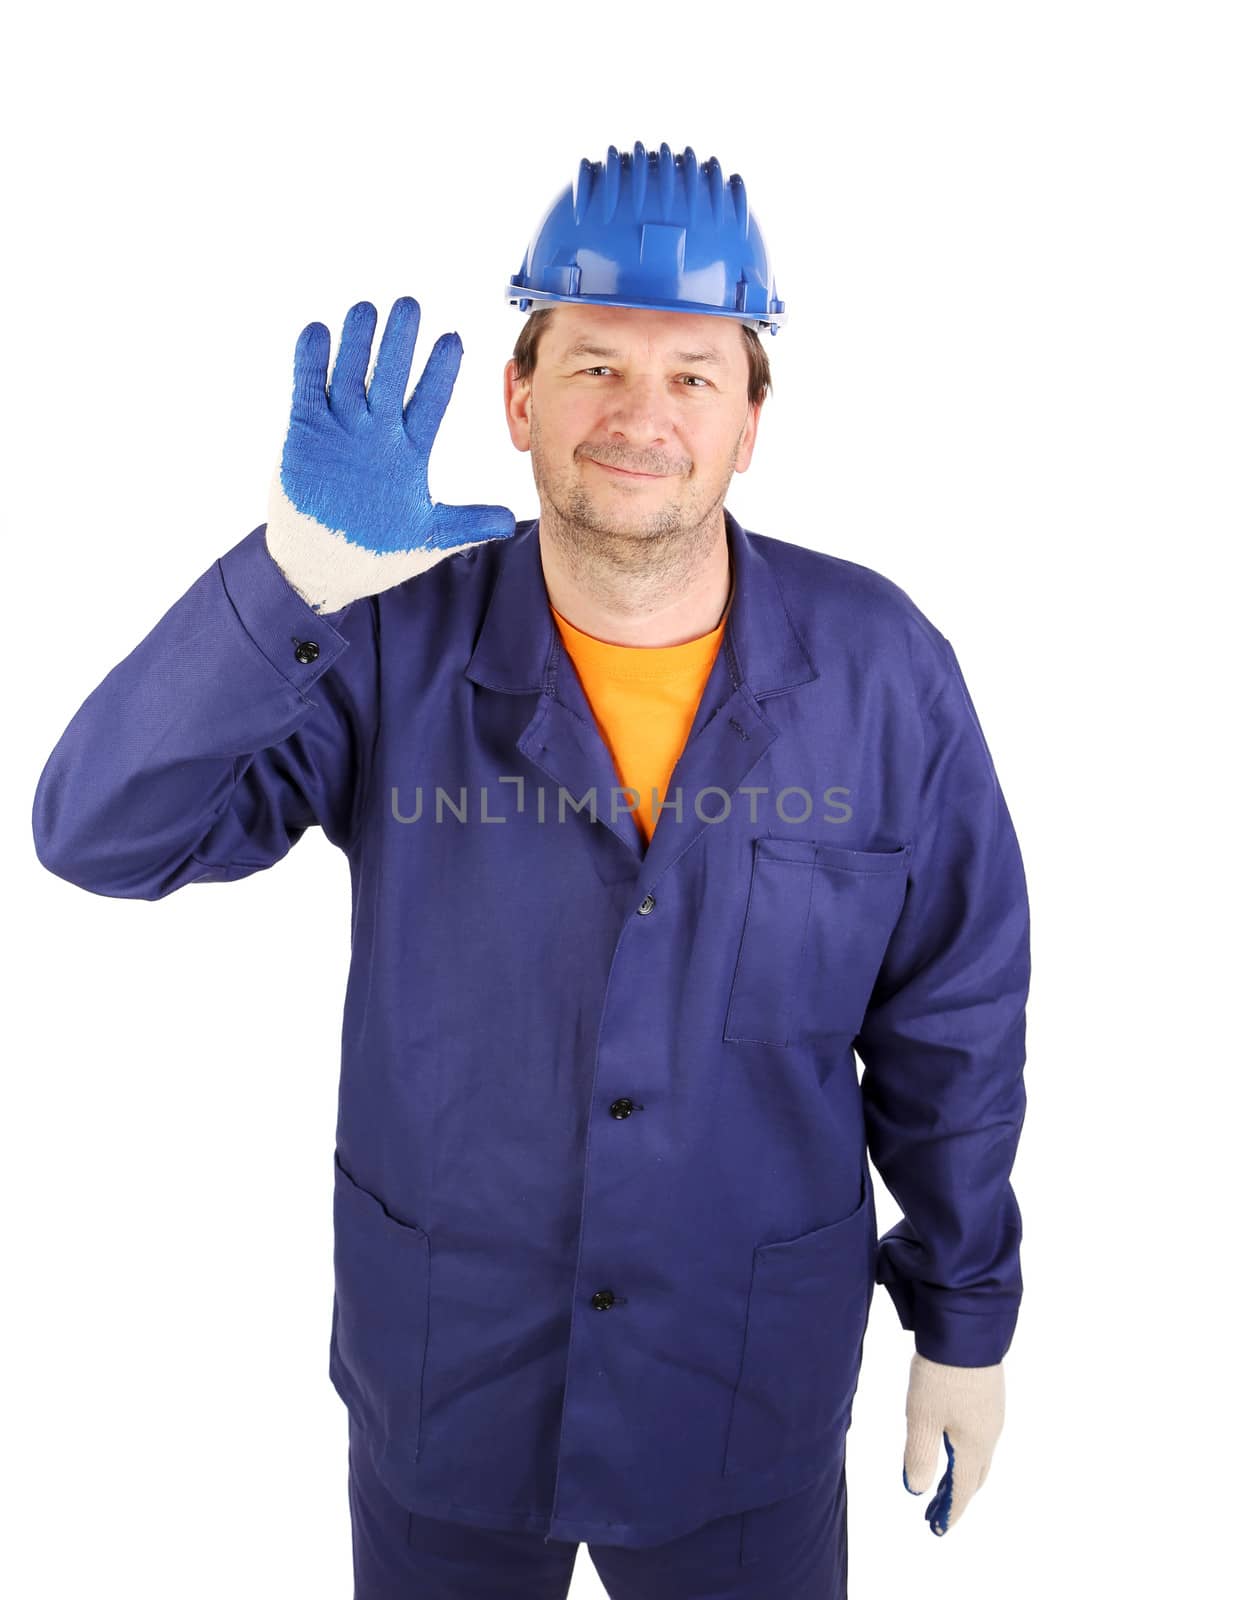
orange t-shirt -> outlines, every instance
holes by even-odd
[[[614,763],[618,783],[638,792],[638,805],[633,814],[646,844],[654,828],[652,787],[656,787],[658,807],[670,797],[670,777],[690,732],[699,700],[720,646],[732,599],[732,591],[718,625],[706,635],[669,647],[628,646],[602,641],[576,628],[551,605],[552,614]]]

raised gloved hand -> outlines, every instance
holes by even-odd
[[[961,1367],[937,1363],[913,1353],[906,1406],[907,1437],[902,1478],[910,1493],[923,1494],[936,1478],[941,1433],[947,1456],[947,1467],[924,1514],[934,1533],[941,1536],[958,1521],[971,1498],[985,1480],[1004,1419],[1005,1391],[1003,1366]]]
[[[329,389],[326,380],[331,333],[318,321],[304,327],[296,344],[291,418],[280,465],[270,486],[266,532],[267,548],[287,579],[316,612],[329,613],[358,598],[380,592],[418,574],[461,547],[514,534],[515,516],[501,505],[434,505],[427,487],[428,458],[459,369],[462,345],[456,332],[439,336],[406,408],[404,400],[421,312],[415,299],[407,295],[393,302],[366,395],[365,382],[377,312],[369,301],[353,304],[345,319]]]

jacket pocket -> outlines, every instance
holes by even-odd
[[[889,939],[900,914],[907,888],[908,845],[893,851],[859,851],[804,838],[756,837],[748,901],[723,1034],[725,1041],[791,1045],[838,1033],[852,1038],[859,1032]]]
[[[428,1325],[430,1242],[427,1232],[392,1215],[378,1197],[359,1185],[342,1166],[336,1150],[334,1192],[334,1260],[335,1290],[329,1365],[331,1381],[378,1455],[391,1441],[418,1454],[423,1373]]]
[[[807,1455],[842,1441],[848,1430],[873,1292],[877,1236],[872,1187],[863,1161],[861,1202],[850,1216],[790,1239],[757,1245],[754,1253],[743,1354],[732,1406],[723,1475],[769,1467],[795,1455]]]

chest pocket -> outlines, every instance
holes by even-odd
[[[724,1029],[725,1041],[794,1045],[837,1034],[851,1038],[859,1033],[889,938],[900,915],[907,888],[908,844],[892,851],[865,851],[799,838],[765,836],[756,837],[748,901]]]

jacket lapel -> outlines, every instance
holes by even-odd
[[[507,694],[537,694],[537,705],[517,739],[516,749],[580,805],[594,788],[596,796],[579,812],[582,823],[591,826],[592,811],[630,853],[638,891],[645,892],[715,819],[747,802],[735,792],[780,733],[760,702],[814,680],[820,675],[790,622],[774,571],[727,508],[724,514],[734,578],[733,599],[721,644],[697,708],[690,734],[669,781],[667,801],[682,803],[662,810],[646,850],[632,814],[610,804],[620,781],[571,659],[552,620],[540,557],[538,518],[520,526],[499,554],[492,596],[465,674],[479,687]],[[545,798],[556,822],[558,797],[555,791]]]

